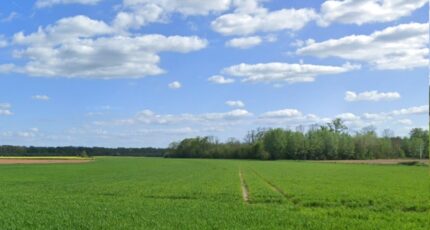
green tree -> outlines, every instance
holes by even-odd
[[[330,131],[337,133],[342,133],[347,131],[348,129],[344,122],[341,118],[337,118],[331,121],[331,122],[327,124]]]
[[[287,140],[285,132],[281,129],[273,129],[266,132],[263,139],[264,147],[264,148],[270,155],[270,159],[274,159],[274,160],[278,159],[285,158],[285,152],[287,144]]]

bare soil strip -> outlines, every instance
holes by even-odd
[[[377,159],[373,160],[328,160],[316,161],[314,162],[333,163],[338,163],[357,164],[382,164],[386,165],[397,164],[404,164],[417,162],[423,164],[429,164],[429,160],[411,159]]]
[[[249,196],[248,187],[244,179],[243,174],[241,169],[239,169],[239,175],[242,191],[242,193],[243,199],[245,203],[249,203]]]
[[[86,163],[92,161],[90,160],[61,160],[37,159],[0,159],[0,165],[6,164],[4,165],[17,164],[69,164]]]

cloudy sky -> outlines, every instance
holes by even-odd
[[[278,127],[294,129],[298,125],[322,124],[336,117],[344,119],[353,133],[366,125],[375,125],[379,132],[389,127],[398,135],[406,135],[412,127],[428,128],[428,61],[429,49],[428,0],[312,0],[210,0],[41,0],[25,1],[11,0],[0,3],[0,144],[33,145],[133,146],[166,146],[172,141],[194,136],[213,135],[223,140],[229,137],[243,138],[247,130],[259,127]]]

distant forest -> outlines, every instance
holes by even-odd
[[[327,160],[350,159],[377,159],[400,158],[429,158],[429,132],[420,128],[413,128],[407,137],[398,137],[389,129],[384,130],[382,135],[377,135],[375,127],[369,126],[356,133],[351,134],[341,119],[336,119],[325,125],[313,125],[306,133],[300,125],[295,131],[283,129],[261,129],[249,131],[243,141],[232,138],[225,142],[219,142],[215,137],[203,137],[189,138],[170,144],[168,148],[112,148],[90,147],[46,147],[0,146],[0,156],[134,156],[157,157],[186,158],[252,159],[269,160],[285,159],[302,160]]]
[[[216,138],[210,137],[198,137],[185,139],[177,143],[172,143],[169,147],[166,157],[180,158],[220,158],[273,160],[282,159],[305,160],[323,160],[356,159],[423,158],[429,158],[429,134],[427,130],[416,128],[411,130],[408,137],[396,137],[392,131],[388,129],[384,130],[382,135],[378,136],[376,132],[376,128],[372,126],[365,127],[361,131],[351,134],[341,119],[336,119],[325,125],[314,125],[306,133],[300,126],[296,131],[281,129],[262,129],[250,131],[242,141],[231,139],[224,143],[219,142]]]
[[[0,147],[0,156],[84,156],[82,157],[91,156],[136,156],[157,157],[161,157],[165,155],[166,149],[158,148],[112,148],[90,147],[35,147],[13,146],[4,145]]]

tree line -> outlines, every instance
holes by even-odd
[[[144,148],[113,148],[91,147],[75,147],[71,146],[65,147],[33,147],[2,145],[4,146],[0,146],[0,156],[134,156],[157,157],[162,157],[166,153],[166,149],[160,148],[150,148],[152,147]]]
[[[114,148],[92,147],[76,147],[72,146],[60,147],[33,147],[4,145],[0,146],[0,156],[134,156],[157,157],[188,158],[211,158],[234,159],[253,159],[270,160],[285,159],[308,160],[365,159],[400,158],[429,158],[429,132],[420,128],[413,128],[407,137],[398,137],[389,129],[384,130],[382,135],[377,135],[375,127],[370,126],[352,134],[341,119],[336,119],[325,125],[314,125],[305,133],[303,126],[299,126],[295,131],[283,129],[260,129],[249,131],[242,141],[232,138],[225,142],[221,142],[213,137],[204,137],[188,138],[178,142],[171,143],[168,148]]]
[[[328,160],[351,159],[372,159],[405,158],[429,158],[429,132],[420,128],[416,128],[412,129],[407,137],[402,137],[394,136],[394,132],[388,129],[384,130],[382,135],[377,135],[375,127],[371,126],[366,127],[359,131],[352,134],[348,132],[348,128],[341,119],[336,119],[325,125],[313,125],[306,133],[301,125],[296,131],[277,128],[275,129],[261,129],[250,131],[242,141],[232,138],[223,143],[212,137],[204,137],[188,138],[181,141],[170,144],[169,148],[164,157],[183,158],[213,158],[236,159],[251,159],[272,160],[283,159],[306,160]]]

